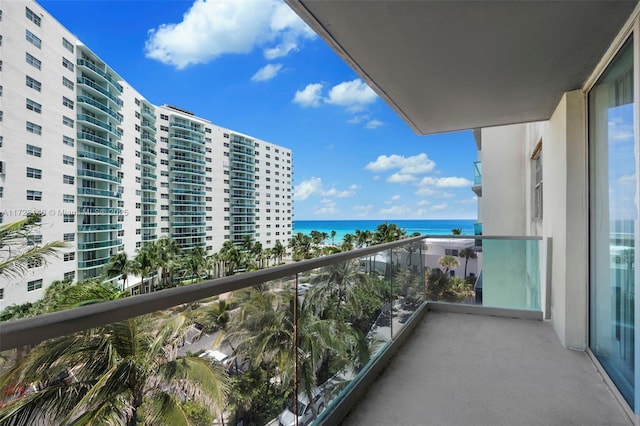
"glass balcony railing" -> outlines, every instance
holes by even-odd
[[[120,99],[112,94],[106,89],[95,82],[87,78],[82,77],[78,77],[77,81],[78,83],[89,87],[93,89],[101,94],[105,96],[117,105],[117,106],[122,107],[123,103]]]
[[[440,237],[427,238],[427,244],[435,248],[426,251],[427,286],[427,299],[433,301],[477,305],[488,307],[534,311],[541,311],[541,284],[542,240],[538,237],[481,237],[475,238],[447,236],[445,241]],[[440,252],[445,247],[449,254],[444,256],[429,253]],[[481,241],[481,250],[479,250],[478,241]]]
[[[474,223],[474,235],[481,236],[479,235],[483,235],[483,230],[482,223],[477,222],[479,223]]]
[[[79,169],[77,173],[79,177],[92,178],[103,180],[105,180],[116,183],[121,183],[121,178],[109,174],[96,171],[95,170]]]
[[[352,395],[362,391],[363,384],[409,338],[427,309],[425,294],[434,292],[433,283],[424,279],[430,260],[427,245],[438,242],[430,237],[416,237],[394,242],[196,283],[207,272],[195,269],[172,279],[152,274],[126,288],[135,294],[146,293],[172,282],[176,287],[49,314],[44,322],[40,317],[5,322],[0,329],[0,351],[18,348],[27,352],[13,370],[5,370],[1,387],[7,414],[16,406],[38,407],[21,412],[23,424],[67,424],[70,413],[78,419],[94,414],[93,404],[86,404],[86,392],[93,392],[95,404],[101,404],[102,414],[120,425],[137,422],[131,416],[151,416],[166,400],[198,412],[206,424],[304,425],[341,423],[330,416],[348,410]],[[485,238],[485,246],[495,245],[493,255],[484,253],[481,260],[486,299],[492,299],[492,305],[536,307],[536,271],[540,239]],[[128,387],[117,387],[118,397],[130,401],[133,410],[123,410],[121,404],[110,404],[102,385],[112,379],[116,386],[126,374]],[[294,247],[293,258],[302,260],[314,256],[303,243]],[[78,262],[78,268],[96,267],[107,262],[109,258]],[[144,398],[136,400],[131,389],[155,389]],[[222,263],[209,272],[215,276],[223,275],[229,266]],[[205,242],[183,236],[184,245],[203,246]],[[217,297],[224,293],[230,294],[223,302]]]
[[[87,188],[79,187],[77,191],[78,195],[83,195],[99,197],[118,198],[119,200],[122,196],[122,193],[111,191],[92,188]]]
[[[107,223],[103,224],[78,225],[78,232],[92,232],[101,231],[114,230],[118,230],[122,229],[122,223]]]
[[[106,156],[96,154],[92,152],[79,150],[77,154],[79,158],[95,160],[99,162],[106,163],[119,168],[121,166],[119,162]]]
[[[105,265],[109,262],[110,258],[109,257],[105,257],[105,258],[96,259],[83,261],[78,261],[78,269],[91,269],[101,267]]]
[[[77,65],[81,67],[86,67],[94,72],[106,80],[120,93],[122,93],[123,89],[121,85],[106,72],[89,61],[81,59],[78,59]]]
[[[77,119],[79,122],[83,122],[90,123],[96,126],[109,132],[119,138],[123,135],[115,128],[109,125],[108,123],[85,114],[78,114]]]
[[[87,132],[79,132],[77,135],[79,141],[88,141],[93,142],[108,148],[119,153],[122,151],[121,147],[117,144],[110,141],[106,139]]]
[[[92,250],[100,248],[113,247],[118,246],[122,244],[122,239],[114,239],[116,240],[111,240],[92,242],[86,242],[78,243],[77,246],[78,250],[82,251],[85,250]]]
[[[481,161],[477,161],[475,162],[474,163],[474,185],[481,185],[482,183],[482,163]]]
[[[119,123],[123,122],[122,121],[122,117],[100,102],[90,97],[86,96],[79,95],[77,98],[78,103],[85,104],[89,105],[109,115],[113,118]]]

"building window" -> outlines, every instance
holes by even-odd
[[[39,26],[41,25],[41,17],[37,15],[37,14],[27,7],[25,9],[26,17],[36,25]]]
[[[42,131],[42,127],[28,121],[26,123],[26,130],[27,132],[39,135],[41,135]]]
[[[30,99],[26,99],[26,109],[33,111],[37,113],[41,113],[42,109],[42,105]]]
[[[67,280],[73,280],[75,277],[75,271],[64,272],[64,279]]]
[[[71,147],[75,146],[74,145],[74,139],[70,137],[66,136],[63,135],[63,144],[67,145]]]
[[[74,89],[74,82],[70,80],[65,77],[62,77],[62,84],[66,87],[72,90]]]
[[[0,300],[3,300],[4,298],[4,288],[0,288]]]
[[[41,201],[42,199],[42,193],[41,191],[27,190],[26,193],[26,199],[28,200],[37,201]]]
[[[72,253],[65,253],[63,256],[63,258],[65,262],[75,260],[75,252],[70,252]]]
[[[74,121],[72,118],[65,116],[63,116],[63,121],[62,119],[63,124],[69,127],[73,128],[74,126]]]
[[[62,66],[67,69],[71,71],[74,71],[74,66],[73,62],[72,62],[67,59],[63,57],[62,60]]]
[[[66,223],[71,223],[75,222],[75,216],[72,214],[64,214],[63,217],[63,222]]]
[[[26,169],[26,177],[28,178],[41,179],[42,177],[42,170],[34,168],[28,167]]]
[[[63,164],[68,165],[74,165],[74,158],[66,155],[63,155]]]
[[[70,99],[63,96],[62,102],[63,106],[70,108],[70,109],[74,109],[74,101],[73,101]]]
[[[72,184],[72,186],[75,182],[75,177],[73,176],[67,175],[63,175],[63,183],[66,184]]]
[[[30,246],[41,244],[43,240],[42,235],[33,235],[27,237],[27,245]]]
[[[75,234],[73,233],[64,233],[63,236],[63,241],[68,242],[74,241],[75,239]]]
[[[41,157],[41,153],[42,149],[39,147],[27,144],[26,147],[26,153],[27,155],[31,155],[37,157]]]
[[[75,198],[74,195],[68,194],[63,194],[63,202],[66,203],[74,203],[75,200],[73,199]]]
[[[65,49],[72,53],[74,52],[74,45],[65,38],[63,36],[62,40],[62,44]]]
[[[26,86],[32,88],[37,91],[40,92],[41,90],[41,83],[38,81],[29,76],[26,76]]]
[[[35,57],[28,53],[26,53],[26,62],[30,65],[39,70],[41,69],[41,61],[36,58]]]
[[[27,282],[27,291],[30,292],[39,289],[41,289],[43,284],[43,280],[41,279],[37,279],[39,280],[35,280]]]
[[[26,30],[26,40],[38,48],[42,47],[41,46],[41,39],[36,36],[28,30]]]

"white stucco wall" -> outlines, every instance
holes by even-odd
[[[544,187],[544,207],[543,235],[552,238],[551,247],[551,321],[563,344],[569,348],[584,350],[587,344],[588,270],[588,218],[586,141],[584,104],[584,97],[579,90],[564,94],[549,122],[548,132],[545,136],[543,144],[545,165],[543,173]]]
[[[526,162],[528,157],[525,155],[523,142],[526,136],[526,124],[513,125],[482,129],[482,168],[483,172],[482,197],[482,207],[483,235],[521,236],[526,234],[526,193],[525,186]]]

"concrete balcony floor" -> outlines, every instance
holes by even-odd
[[[540,321],[504,318],[444,312],[429,312],[381,375],[343,422],[344,425],[608,425],[631,425],[631,421],[591,361],[586,353],[564,349],[550,324]]]

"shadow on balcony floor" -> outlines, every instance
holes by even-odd
[[[585,353],[564,349],[551,326],[545,322],[430,311],[394,359],[345,420],[342,425],[625,425],[632,423]]]

